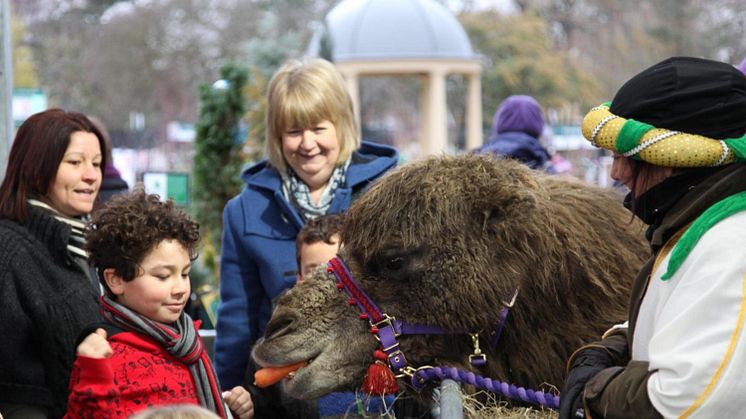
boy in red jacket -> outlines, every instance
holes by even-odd
[[[140,189],[129,195],[117,196],[103,209],[96,213],[86,234],[88,252],[106,292],[101,298],[102,314],[106,322],[85,338],[78,347],[70,382],[71,392],[66,418],[126,418],[151,406],[177,404],[199,404],[223,418],[237,417],[247,419],[253,417],[253,405],[249,394],[241,385],[222,393],[206,351],[197,331],[200,322],[193,322],[183,309],[190,296],[189,273],[199,239],[199,226],[184,213],[176,209],[172,201],[163,204],[156,195],[148,195]]]

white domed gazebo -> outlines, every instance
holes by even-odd
[[[468,91],[466,115],[466,149],[473,149],[482,144],[481,85],[481,65],[462,26],[446,8],[433,0],[343,0],[328,13],[325,19],[325,27],[316,32],[309,46],[308,55],[319,56],[324,36],[330,43],[334,62],[346,81],[359,118],[360,113],[359,78],[363,76],[402,75],[421,75],[424,79],[421,99],[423,114],[420,147],[424,156],[447,150],[447,135],[446,76],[450,74],[464,74],[468,79]]]

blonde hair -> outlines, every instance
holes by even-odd
[[[177,405],[160,406],[149,408],[134,415],[129,419],[219,419],[220,417],[214,413],[198,405],[177,404]]]
[[[290,129],[307,129],[325,120],[330,121],[335,127],[340,148],[337,164],[347,161],[351,155],[360,145],[360,137],[358,124],[354,114],[352,100],[345,87],[344,80],[333,64],[323,59],[315,58],[311,59],[288,61],[278,70],[270,81],[267,96],[268,105],[266,117],[266,150],[270,164],[282,173],[286,173],[287,165],[282,152],[282,134]]]

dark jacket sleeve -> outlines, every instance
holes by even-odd
[[[626,366],[606,368],[589,380],[585,387],[584,396],[584,402],[586,409],[592,411],[595,417],[600,417],[612,419],[630,418],[663,418],[655,409],[650,401],[647,390],[647,380],[653,372],[649,371],[649,363],[644,361],[629,361]]]
[[[630,360],[629,347],[626,328],[620,328],[605,336],[602,340],[591,345],[600,346],[607,350],[615,361],[616,365],[602,370],[590,379],[586,384],[584,390],[584,408],[593,414],[587,416],[595,418],[599,417],[612,419],[631,418],[659,418],[663,417],[653,408],[647,393],[647,382],[650,374],[648,362]]]

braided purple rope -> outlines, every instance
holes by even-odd
[[[413,375],[411,381],[414,388],[420,390],[423,388],[426,381],[436,379],[441,380],[449,378],[455,381],[470,384],[478,388],[485,389],[489,391],[511,399],[518,399],[528,403],[554,409],[559,409],[559,403],[560,397],[536,390],[528,389],[475,374],[471,372],[451,367],[429,367],[420,369]]]

